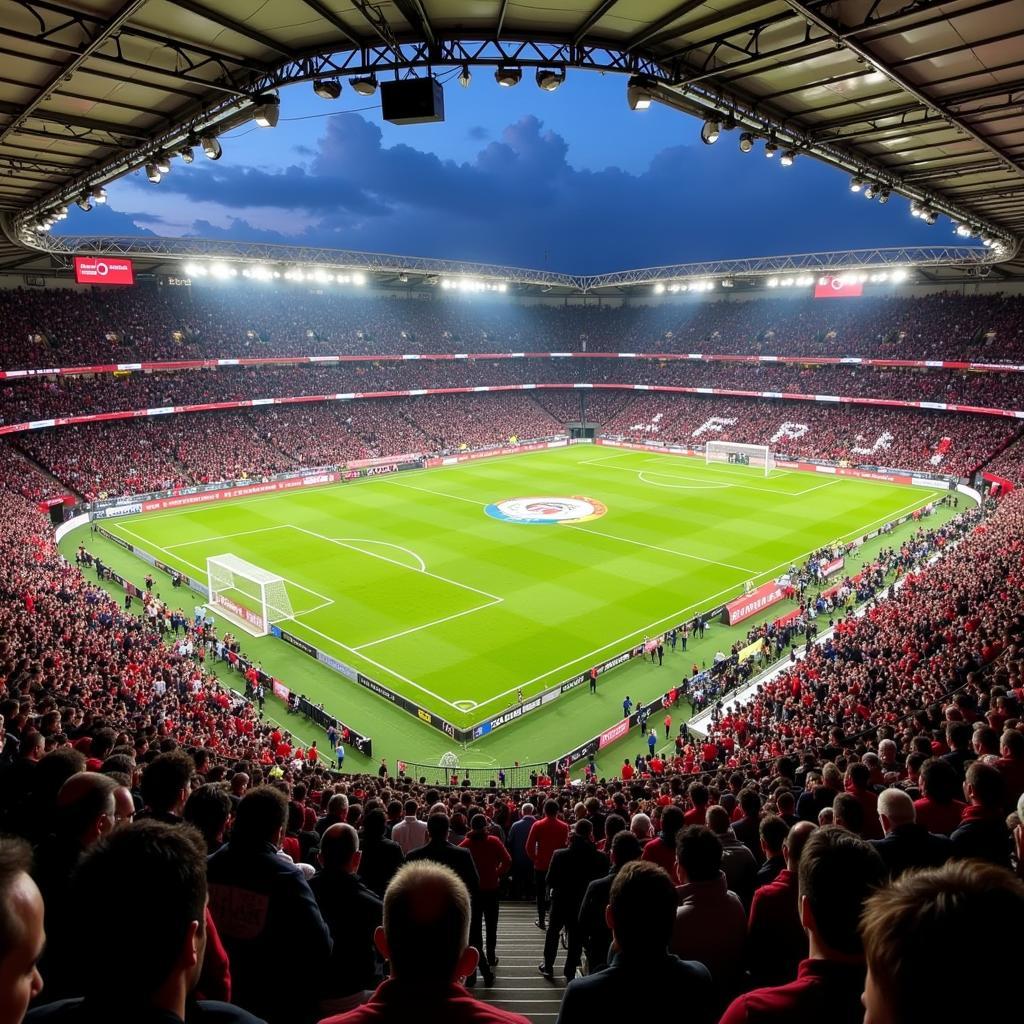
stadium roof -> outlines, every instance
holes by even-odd
[[[251,117],[255,99],[292,82],[387,73],[422,74],[444,66],[584,67],[623,73],[644,96],[815,156],[985,233],[1007,237],[1006,257],[1016,254],[1024,229],[1024,4],[1019,0],[662,0],[547,0],[543,7],[510,0],[202,0],[0,0],[0,206],[9,236],[24,241],[29,221],[202,135],[216,135]],[[0,272],[50,260],[13,242],[0,250]],[[1024,277],[1024,261],[1018,257],[992,270],[994,276]]]

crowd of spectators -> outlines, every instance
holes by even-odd
[[[237,283],[228,286],[162,287],[144,284],[130,290],[0,290],[0,320],[4,325],[0,364],[5,368],[31,368],[149,360],[339,354],[535,351],[647,351],[880,357],[1020,362],[1024,349],[1024,300],[1019,296],[940,293],[919,297],[892,295],[826,302],[780,293],[770,297],[730,301],[706,295],[632,303],[522,304],[508,298],[449,296],[411,298],[361,295],[300,285],[253,288]]]

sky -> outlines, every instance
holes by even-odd
[[[281,92],[281,117],[277,128],[242,127],[222,137],[223,158],[211,163],[198,152],[192,166],[175,159],[170,173],[156,186],[139,172],[108,186],[109,203],[87,214],[74,207],[58,229],[68,234],[150,234],[269,242],[476,261],[584,274],[693,261],[894,245],[946,244],[955,241],[948,220],[929,226],[910,216],[907,201],[896,196],[884,207],[850,191],[848,175],[802,156],[788,169],[765,157],[760,142],[749,155],[739,152],[736,132],[724,133],[713,147],[700,143],[700,121],[657,104],[643,112],[628,109],[624,76],[573,70],[554,94],[537,89],[528,70],[517,88],[499,88],[488,69],[475,69],[469,89],[460,87],[452,73],[445,73],[445,123],[398,127],[382,121],[377,97],[358,97],[346,83],[339,101],[322,101],[308,85],[291,86]]]

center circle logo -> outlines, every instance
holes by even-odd
[[[486,505],[485,510],[487,515],[503,521],[532,525],[576,524],[599,518],[605,514],[607,510],[604,504],[594,499],[582,496],[563,497],[537,496],[510,499]]]

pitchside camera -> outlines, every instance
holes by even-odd
[[[444,121],[444,103],[443,90],[439,81],[431,77],[382,82],[380,87],[381,97],[382,115],[385,120],[397,125],[405,125],[438,122]]]

